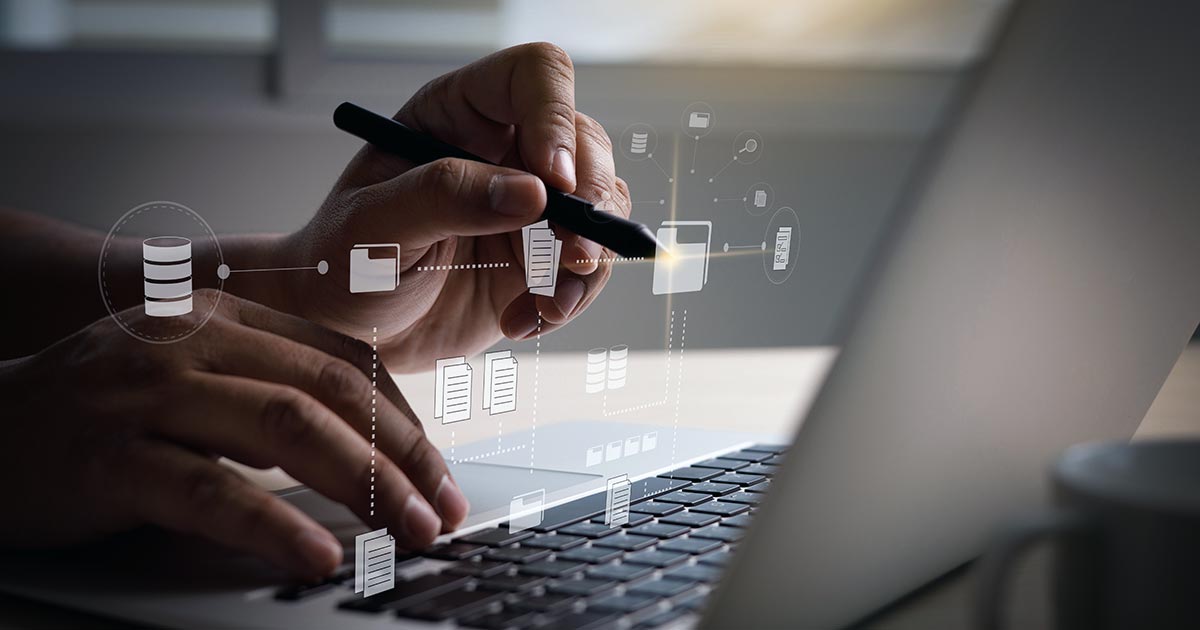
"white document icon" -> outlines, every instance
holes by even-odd
[[[386,292],[395,290],[399,283],[399,270],[400,246],[394,242],[390,244],[355,244],[350,252],[350,273],[349,288],[351,293]]]
[[[586,467],[592,467],[601,464],[604,460],[604,445],[597,445],[587,449],[586,456]]]
[[[777,232],[774,250],[773,270],[785,270],[789,261],[792,227],[788,226],[786,227],[780,227]]]
[[[517,362],[510,350],[485,353],[484,361],[485,379],[484,387],[483,408],[488,409],[491,415],[515,411],[516,407],[517,375]]]
[[[605,519],[605,524],[610,526],[627,524],[629,520],[631,485],[625,474],[607,479]]]
[[[525,266],[526,284],[531,293],[550,297],[554,295],[557,274],[561,253],[562,241],[555,238],[553,231],[549,228],[548,221],[542,221],[522,228],[523,245]]]
[[[472,370],[464,356],[436,360],[435,367],[435,394],[434,417],[442,420],[443,425],[470,419],[471,406]]]
[[[543,507],[545,500],[545,489],[540,489],[536,491],[515,496],[510,502],[509,515],[509,533],[515,533],[541,524],[543,517]]]
[[[755,207],[762,208],[766,206],[767,200],[767,194],[765,190],[760,189],[754,192],[754,200],[753,204]]]
[[[384,528],[355,536],[355,593],[362,592],[368,597],[392,589],[395,583],[394,563],[395,559],[395,539],[387,533],[388,529]]]
[[[655,449],[657,444],[657,432],[650,432],[642,435],[642,451],[649,451]]]
[[[625,456],[630,456],[638,454],[641,451],[640,446],[641,440],[640,436],[634,436],[626,439],[625,441],[624,452]]]
[[[664,221],[657,232],[657,239],[668,248],[665,253],[660,246],[655,256],[652,289],[652,293],[658,295],[700,291],[707,281],[708,261],[712,224],[707,221]],[[704,232],[703,240],[689,238],[690,242],[680,242],[680,228],[693,228],[689,231]]]
[[[613,461],[621,458],[623,442],[620,440],[609,443],[607,447],[605,461]]]

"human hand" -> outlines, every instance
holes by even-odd
[[[565,52],[549,44],[529,44],[501,51],[429,83],[400,110],[395,119],[503,166],[448,159],[413,168],[412,164],[367,145],[354,158],[313,220],[301,231],[284,240],[286,248],[305,260],[328,260],[331,269],[327,277],[300,276],[284,309],[350,335],[364,336],[377,327],[381,347],[393,368],[404,372],[430,369],[435,358],[476,353],[503,337],[522,339],[533,335],[541,312],[544,334],[579,314],[597,297],[612,268],[595,260],[613,257],[610,251],[560,228],[554,234],[563,241],[562,262],[553,299],[526,292],[520,228],[538,220],[546,201],[545,183],[597,203],[602,208],[628,217],[631,203],[625,183],[615,175],[610,139],[599,124],[574,109],[573,66]],[[349,294],[348,252],[355,243],[400,243],[401,282],[394,292]],[[508,264],[500,268],[420,271],[416,268],[487,264]]]
[[[328,574],[341,563],[342,548],[332,534],[286,502],[254,486],[215,459],[220,455],[256,468],[278,466],[318,492],[349,507],[371,527],[390,527],[400,547],[419,548],[463,522],[469,505],[382,364],[377,405],[372,390],[373,355],[369,345],[308,322],[226,294],[204,289],[193,296],[197,307],[191,315],[149,322],[137,307],[119,315],[139,319],[138,328],[162,326],[164,333],[188,327],[220,297],[212,318],[192,336],[169,345],[152,345],[132,338],[108,317],[30,357],[0,364],[0,398],[6,401],[5,421],[0,426],[0,457],[14,474],[0,475],[0,496],[21,508],[0,518],[0,537],[8,546],[43,547],[90,540],[146,523],[197,535],[256,554],[308,578]],[[372,404],[376,406],[378,452],[372,451]],[[370,496],[373,489],[375,513],[371,517]]]

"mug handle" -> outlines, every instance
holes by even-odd
[[[1042,539],[1080,533],[1089,525],[1088,519],[1079,512],[1060,509],[1040,512],[1009,525],[990,546],[979,562],[979,572],[976,607],[976,627],[980,630],[1000,630],[1006,626],[1002,608],[1007,595],[1006,578],[1014,563],[1023,552]]]

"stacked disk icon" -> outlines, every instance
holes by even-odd
[[[188,314],[193,308],[192,291],[191,241],[187,238],[170,236],[149,238],[143,241],[143,254],[145,315],[152,317],[170,317]]]
[[[618,345],[610,348],[608,352],[607,383],[608,389],[619,389],[624,387],[626,382],[626,375],[628,352],[628,345]]]
[[[605,389],[607,365],[608,350],[604,348],[597,348],[589,351],[587,357],[587,368],[585,386],[586,393],[599,393]]]

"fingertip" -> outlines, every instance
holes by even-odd
[[[451,477],[447,474],[443,476],[435,493],[434,503],[442,517],[444,531],[452,531],[462,524],[468,516],[470,507],[468,500]]]
[[[295,553],[289,552],[286,556],[290,561],[291,568],[303,574],[322,577],[331,574],[342,562],[342,547],[333,535],[324,529],[304,529],[296,536],[294,546]]]
[[[403,514],[405,531],[409,534],[409,541],[414,548],[419,548],[427,546],[434,540],[441,530],[442,522],[433,509],[426,501],[414,493],[410,494],[406,502]]]
[[[492,176],[488,185],[489,201],[492,209],[501,214],[514,217],[523,217],[530,221],[542,212],[546,204],[546,193],[544,181],[528,173],[501,173]]]
[[[569,270],[578,275],[585,276],[595,272],[599,268],[601,252],[599,246],[589,241],[578,239],[572,246],[568,256],[566,256],[564,264]],[[595,245],[594,249],[588,245]]]
[[[559,147],[554,153],[551,165],[551,172],[556,180],[555,185],[565,192],[569,193],[574,192],[577,186],[575,163],[574,156],[571,151],[563,147]]]
[[[519,341],[527,338],[536,331],[539,319],[536,307],[530,307],[520,304],[514,304],[508,308],[502,317],[501,326],[503,334],[511,340]]]

